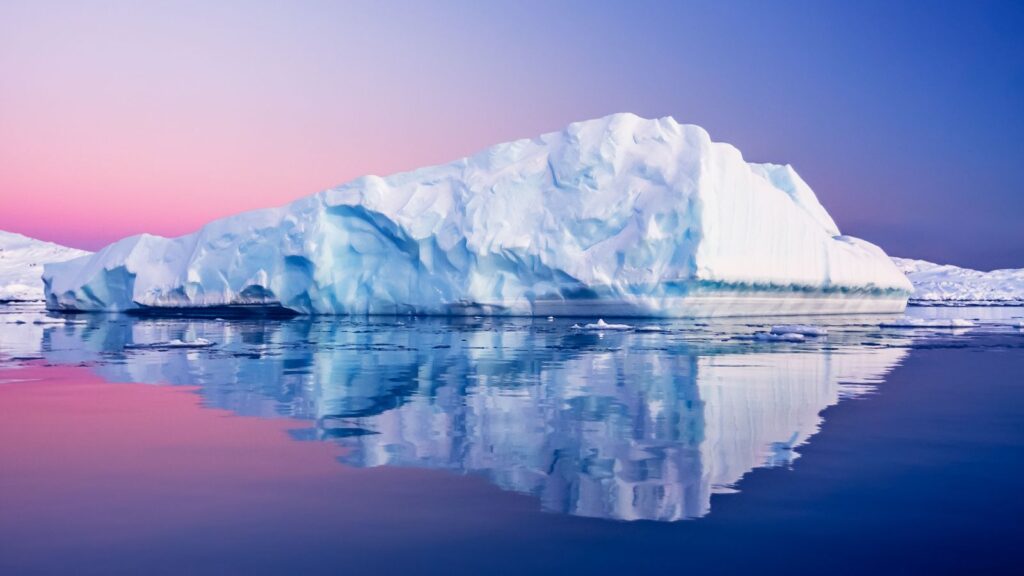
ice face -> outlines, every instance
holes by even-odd
[[[96,310],[254,306],[275,307],[299,313],[635,316],[688,316],[841,312],[887,312],[903,310],[911,285],[879,247],[842,235],[805,182],[788,166],[747,164],[734,146],[713,142],[703,129],[666,118],[651,121],[630,114],[620,114],[570,125],[565,131],[498,145],[461,161],[381,178],[370,175],[280,208],[251,212],[213,222],[196,233],[173,239],[145,235],[124,239],[89,257],[46,268],[47,305],[53,309]]]

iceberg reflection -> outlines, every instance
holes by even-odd
[[[302,418],[311,424],[292,433],[297,440],[327,439],[348,448],[343,460],[347,465],[420,467],[483,475],[500,488],[534,495],[547,511],[599,518],[670,521],[703,516],[710,511],[711,494],[728,492],[750,469],[790,464],[798,454],[794,451],[819,429],[823,409],[880,381],[907,354],[907,347],[862,344],[864,332],[830,334],[828,339],[796,344],[730,339],[744,325],[665,323],[661,331],[582,332],[561,321],[412,319],[388,321],[294,319],[285,321],[145,320],[116,316],[92,316],[80,324],[21,327],[39,340],[38,353],[52,363],[86,363],[108,381],[197,385],[205,404],[249,416]],[[140,345],[201,339],[216,342],[214,347],[155,349]]]

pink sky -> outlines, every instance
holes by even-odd
[[[1011,2],[1001,7],[966,4],[941,10],[887,3],[810,3],[789,9],[762,2],[648,3],[404,1],[287,2],[181,0],[172,2],[6,0],[0,4],[0,228],[88,249],[142,231],[168,235],[184,234],[217,217],[290,201],[365,174],[384,174],[450,161],[500,142],[561,129],[570,122],[626,111],[701,125],[717,140],[733,143],[752,161],[791,163],[811,185],[843,231],[879,243],[890,253],[983,267],[1022,266],[1024,194],[1019,191],[1019,167],[1024,157],[1024,36],[1024,11]],[[969,243],[948,232],[954,229],[970,236]]]

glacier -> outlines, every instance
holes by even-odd
[[[912,285],[879,247],[842,234],[811,189],[789,165],[747,163],[736,147],[713,141],[704,129],[668,118],[646,119],[628,113],[570,124],[565,130],[494,146],[468,158],[386,177],[367,176],[280,207],[249,212],[214,221],[193,234],[171,239],[145,234],[120,240],[89,256],[45,267],[44,284],[48,309],[68,311],[275,311],[298,314],[368,314],[700,317],[734,315],[873,312],[902,312]]]
[[[0,302],[11,301],[42,301],[44,297],[42,280],[43,268],[46,263],[59,262],[90,254],[89,252],[32,238],[19,234],[0,230]]]
[[[1024,269],[1000,269],[986,272],[949,265],[936,264],[929,261],[900,258],[892,258],[898,267],[906,274],[914,288],[910,302],[916,305],[951,306],[987,306],[1024,305]]]

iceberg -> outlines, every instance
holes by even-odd
[[[705,129],[666,118],[651,120],[628,114],[570,124],[564,131],[498,145],[452,163],[385,177],[367,176],[278,208],[250,212],[214,221],[195,233],[173,239],[143,234],[118,241],[87,257],[45,267],[46,306],[53,310],[146,312],[257,310],[296,314],[361,314],[693,317],[903,311],[912,286],[878,246],[842,234],[809,187],[789,165],[749,164],[734,146],[712,141]]]
[[[42,277],[44,264],[68,260],[90,254],[85,251],[35,239],[16,233],[0,231],[0,301],[40,301],[44,299]]]
[[[907,276],[914,286],[910,302],[917,305],[971,306],[1014,305],[1024,305],[1024,269],[1003,269],[986,272],[949,265],[936,264],[928,261],[899,258],[892,258],[895,263]]]

